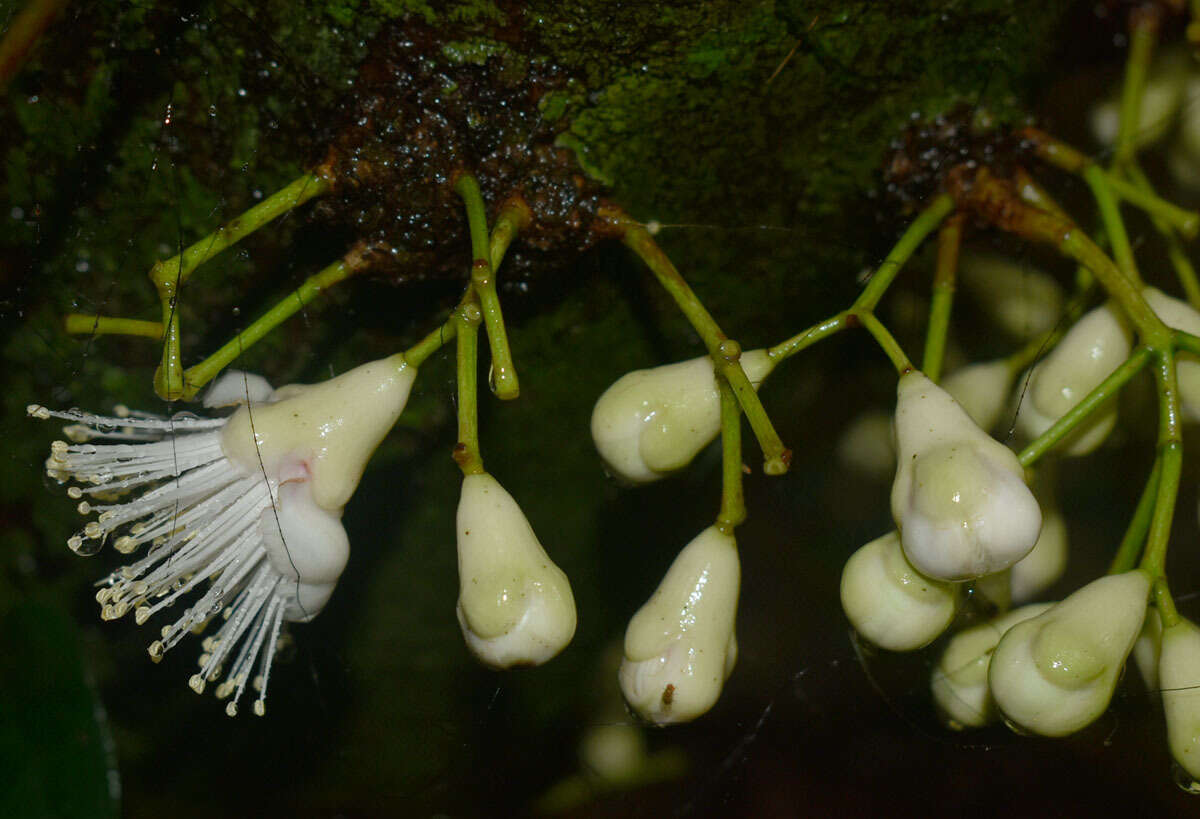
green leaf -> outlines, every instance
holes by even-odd
[[[55,606],[34,601],[15,606],[0,622],[0,766],[5,784],[0,790],[0,816],[21,817],[28,819],[78,817],[101,819],[119,816],[120,785],[104,711],[84,665],[76,628],[64,612]]]

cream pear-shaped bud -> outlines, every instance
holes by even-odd
[[[1044,360],[1034,367],[1027,381],[1022,383],[1023,397],[1018,414],[1018,425],[1031,439],[1039,436],[1076,405],[1128,358],[1131,350],[1131,334],[1115,305],[1107,303],[1083,315]],[[1115,426],[1117,415],[1117,402],[1109,401],[1098,409],[1059,444],[1060,451],[1075,456],[1088,454],[1101,444]]]
[[[1153,287],[1148,287],[1143,290],[1143,297],[1163,322],[1172,328],[1196,335],[1200,335],[1200,312],[1184,301],[1172,297]],[[1193,354],[1180,351],[1177,355],[1177,378],[1179,394],[1182,408],[1191,421],[1200,421],[1200,360]]]
[[[1020,607],[985,623],[965,630],[953,636],[947,645],[931,677],[931,688],[935,702],[952,728],[981,727],[997,720],[999,716],[988,686],[988,669],[993,651],[1004,633],[1018,623],[1043,613],[1054,604],[1040,603]]]
[[[1189,59],[1180,49],[1161,54],[1147,73],[1146,83],[1141,93],[1141,107],[1138,113],[1138,130],[1134,135],[1134,143],[1142,148],[1159,141],[1174,123],[1176,114],[1180,111],[1188,85]],[[1116,95],[1092,107],[1088,120],[1092,128],[1092,135],[1102,145],[1115,144],[1121,125],[1121,97]],[[1183,106],[1186,119],[1188,106]]]
[[[988,678],[994,699],[1008,721],[1019,729],[1046,736],[1063,736],[1082,729],[1099,717],[1109,704],[1119,676],[1143,623],[1151,581],[1147,572],[1136,570],[1122,574],[1106,576],[1086,585],[1039,616],[1014,625],[1003,635],[992,656]]]
[[[1152,607],[1147,610],[1142,628],[1135,642],[1132,653],[1136,666],[1148,691],[1157,691],[1159,687],[1159,663],[1161,651],[1163,629],[1161,617],[1156,609]]]
[[[719,392],[712,360],[708,355],[690,360],[628,373],[617,380],[598,399],[592,414],[591,429],[595,445],[610,472],[619,479],[636,484],[652,482],[683,468],[716,437],[720,428],[720,409]],[[777,364],[764,349],[742,352],[739,362],[756,389]]]
[[[1160,140],[1170,129],[1183,101],[1186,77],[1188,70],[1186,57],[1177,51],[1162,56],[1151,69],[1143,90],[1134,142],[1138,147],[1146,147]],[[1117,137],[1120,123],[1120,100],[1116,96],[1093,107],[1089,117],[1092,134],[1101,145],[1113,145]]]
[[[909,564],[901,548],[899,534],[893,531],[864,545],[851,556],[843,569],[840,592],[843,610],[858,633],[877,646],[892,651],[912,651],[927,645],[943,633],[955,616],[958,599],[958,585],[927,578]]]
[[[1200,780],[1200,628],[1186,619],[1182,619],[1163,630],[1159,668],[1159,676],[1166,719],[1169,748],[1174,759],[1193,780]]]
[[[993,254],[964,252],[960,262],[959,279],[963,287],[978,305],[994,322],[1011,335],[1021,340],[1032,338],[1053,328],[1061,318],[1065,297],[1063,289],[1054,278],[1025,262],[1020,262]]]
[[[1024,472],[1014,453],[981,430],[954,399],[917,370],[900,377],[895,421],[898,466],[891,496],[892,515],[900,530],[901,544],[910,563],[921,573],[939,580],[965,580],[1002,571],[1027,555],[1037,541],[1041,520],[1040,508],[1024,481]]]
[[[269,401],[274,391],[266,378],[260,375],[238,370],[229,369],[224,371],[214,379],[204,394],[202,403],[205,408],[225,407],[248,403],[259,403]]]
[[[990,430],[995,427],[1006,405],[1014,376],[1013,368],[1005,358],[993,361],[972,364],[955,371],[943,379],[941,387],[953,397],[982,430]]]
[[[1167,148],[1165,160],[1168,171],[1173,181],[1181,187],[1194,191],[1200,187],[1200,157],[1184,146],[1182,140],[1176,140]],[[1200,128],[1200,117],[1195,125],[1191,127]],[[1195,111],[1196,106],[1188,106],[1189,110]],[[1186,127],[1187,118],[1183,119]]]
[[[456,611],[467,646],[482,663],[495,668],[539,665],[553,658],[569,643],[576,629],[576,608],[567,576],[549,558],[517,503],[489,473],[465,475],[456,518],[460,593]]]
[[[1190,76],[1186,81],[1183,87],[1183,97],[1186,102],[1181,108],[1180,125],[1178,139],[1175,146],[1193,162],[1200,162],[1200,113],[1197,109],[1196,100],[1200,99],[1200,76]]]
[[[1193,191],[1200,189],[1200,106],[1195,105],[1195,101],[1200,99],[1200,77],[1189,77],[1185,87],[1184,97],[1188,104],[1182,106],[1178,136],[1169,147],[1166,153],[1167,167],[1173,179],[1180,185]]]
[[[1041,532],[1033,550],[1010,569],[1011,596],[1012,602],[1018,605],[1031,601],[1059,580],[1065,572],[1069,550],[1066,524],[1061,513],[1057,509],[1044,510]]]
[[[874,479],[883,480],[894,475],[895,467],[895,452],[892,417],[889,413],[879,410],[868,410],[852,420],[842,433],[837,444],[837,458],[841,465]]]
[[[645,719],[658,725],[689,721],[708,711],[715,703],[737,659],[735,626],[740,580],[740,566],[735,538],[713,526],[704,530],[679,553],[652,596],[631,619],[625,635],[624,656],[618,675],[621,689],[629,706]]]
[[[394,425],[406,403],[418,370],[395,357],[364,364],[332,379],[313,385],[287,385],[274,391],[270,403],[241,405],[222,430],[222,447],[227,457],[253,473],[280,474],[286,482],[289,467],[307,472],[312,500],[321,509],[339,513],[352,495],[373,452]]]

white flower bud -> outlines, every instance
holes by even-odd
[[[964,580],[1004,570],[1028,554],[1036,542],[1041,524],[1040,508],[1024,481],[1024,472],[1014,453],[979,429],[957,402],[918,370],[900,377],[895,421],[899,469],[891,493],[892,515],[900,530],[902,547],[910,563],[921,573],[939,580]]]
[[[1158,672],[1161,650],[1163,629],[1161,617],[1155,608],[1148,608],[1142,629],[1133,647],[1132,656],[1148,691],[1156,691],[1159,687],[1159,676]]]
[[[993,254],[963,253],[960,263],[959,280],[981,309],[1004,330],[1020,340],[1030,339],[1054,327],[1061,318],[1065,297],[1062,287],[1050,276],[1024,262],[1019,262]]]
[[[1194,335],[1200,335],[1200,313],[1186,302],[1169,296],[1155,288],[1148,287],[1143,290],[1143,295],[1149,305],[1163,322],[1173,329],[1181,330]],[[1200,421],[1200,362],[1194,354],[1182,352],[1177,355],[1177,375],[1178,387],[1182,408],[1191,421]]]
[[[865,638],[879,647],[893,651],[912,651],[927,645],[943,633],[955,616],[958,597],[956,585],[928,578],[913,568],[904,557],[898,533],[893,531],[864,545],[851,556],[843,569],[840,592],[843,609],[854,628]]]
[[[1166,152],[1166,164],[1172,180],[1180,186],[1191,191],[1200,188],[1200,158],[1184,145],[1182,138],[1171,143]],[[1189,106],[1188,111],[1196,112],[1196,106]],[[1192,127],[1200,129],[1200,120]],[[1188,129],[1186,116],[1184,122],[1184,129]]]
[[[1175,146],[1193,163],[1200,162],[1200,111],[1195,103],[1200,97],[1200,77],[1189,77],[1184,85],[1183,97],[1188,103],[1182,106],[1179,136]]]
[[[1172,756],[1190,777],[1200,780],[1200,629],[1188,620],[1182,620],[1163,630],[1159,674],[1167,726],[1168,742]]]
[[[1156,61],[1148,75],[1142,96],[1134,142],[1139,147],[1146,147],[1158,141],[1167,133],[1183,100],[1185,79],[1187,75],[1187,60],[1178,51],[1163,56]],[[1108,146],[1114,143],[1118,135],[1120,115],[1120,98],[1115,96],[1093,107],[1089,117],[1092,134],[1100,144]]]
[[[1037,542],[1031,552],[1015,564],[1010,571],[1011,592],[1013,604],[1021,604],[1032,600],[1059,580],[1065,572],[1068,555],[1068,541],[1066,525],[1061,513],[1054,509],[1044,511],[1042,526]]]
[[[982,430],[986,431],[995,427],[1006,405],[1014,374],[1007,360],[1001,359],[996,361],[976,363],[955,371],[942,380],[942,388],[953,397]]]
[[[895,474],[895,450],[893,438],[893,427],[891,415],[883,411],[869,410],[852,420],[840,437],[837,448],[837,456],[840,463],[869,477],[882,480]]]
[[[628,373],[612,384],[598,399],[592,414],[591,429],[596,448],[613,475],[630,483],[648,483],[685,467],[720,431],[720,404],[718,387],[711,358],[703,356],[695,359]],[[777,363],[762,349],[742,353],[740,362],[751,383],[757,388]]]
[[[489,473],[465,475],[456,520],[460,593],[456,612],[467,645],[480,661],[495,668],[538,665],[554,657],[570,642],[576,627],[576,609],[567,576],[548,557],[519,506]]]
[[[1031,439],[1039,436],[1076,405],[1128,358],[1131,350],[1131,335],[1115,304],[1107,303],[1082,316],[1043,361],[1036,365],[1026,383],[1019,385],[1024,392],[1018,415],[1018,425]],[[1059,450],[1069,455],[1084,455],[1098,447],[1112,430],[1117,419],[1117,401],[1109,401],[1098,409],[1059,444]]]
[[[202,403],[207,408],[231,406],[247,403],[259,403],[267,401],[272,397],[273,389],[263,376],[238,370],[228,369],[217,376],[205,392]]]
[[[400,364],[393,358],[374,361],[360,366],[330,380],[312,385],[289,384],[274,391],[271,403],[244,405],[230,418],[222,433],[222,446],[227,457],[255,474],[263,472],[286,482],[288,463],[307,471],[313,502],[322,509],[339,513],[353,493],[372,454],[395,423],[406,403],[418,368]]]
[[[999,719],[987,682],[988,669],[993,651],[1004,633],[1015,624],[1044,613],[1052,604],[1040,603],[1021,607],[994,619],[956,634],[948,643],[931,677],[931,689],[936,703],[945,716],[951,728],[958,730],[968,727],[981,727]]]
[[[1146,572],[1138,570],[1102,577],[1079,590],[1038,617],[1017,624],[1006,632],[995,649],[989,668],[989,685],[998,706],[1013,727],[1047,736],[1063,736],[1082,729],[1101,715],[1109,704],[1120,672],[1142,626],[1151,582]]]
[[[740,579],[740,567],[735,539],[712,525],[699,534],[679,553],[652,596],[631,619],[625,635],[624,658],[619,671],[619,682],[626,701],[641,717],[658,725],[692,720],[712,708],[736,662],[737,652],[735,625]]]

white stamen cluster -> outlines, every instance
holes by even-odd
[[[103,578],[96,596],[104,620],[115,620],[132,611],[138,624],[173,606],[207,579],[212,585],[149,645],[149,656],[157,662],[191,630],[203,628],[217,614],[225,620],[216,634],[204,640],[199,672],[188,683],[197,693],[229,669],[215,691],[219,697],[234,696],[225,709],[232,717],[257,662],[255,714],[263,715],[270,668],[284,619],[296,619],[296,583],[285,579],[270,563],[258,528],[260,517],[272,504],[272,491],[266,479],[225,457],[221,433],[227,418],[206,419],[183,413],[167,419],[118,408],[116,418],[76,411],[58,412],[33,404],[27,413],[38,419],[56,418],[72,422],[64,431],[73,443],[54,441],[46,472],[58,481],[74,480],[79,484],[68,489],[69,497],[80,499],[79,512],[98,515],[67,543],[78,554],[94,554],[110,538],[116,551],[128,554],[147,543],[147,555]],[[121,498],[125,493],[141,491],[137,497]]]

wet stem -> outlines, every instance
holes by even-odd
[[[155,375],[154,389],[165,401],[188,397],[187,385],[182,363],[178,301],[183,285],[198,267],[222,251],[273,220],[313,198],[331,190],[333,184],[327,177],[311,172],[304,174],[277,192],[171,258],[156,263],[148,274],[158,293],[162,309],[163,345],[161,364]]]
[[[468,217],[473,255],[471,282],[479,300],[488,337],[492,360],[492,381],[495,393],[502,400],[515,399],[519,394],[519,384],[512,358],[495,281],[495,273],[489,241],[485,207],[477,181],[473,176],[463,173],[455,180],[454,189],[463,200]],[[515,231],[520,225],[510,210],[504,231]],[[512,234],[506,239],[511,242]]]

